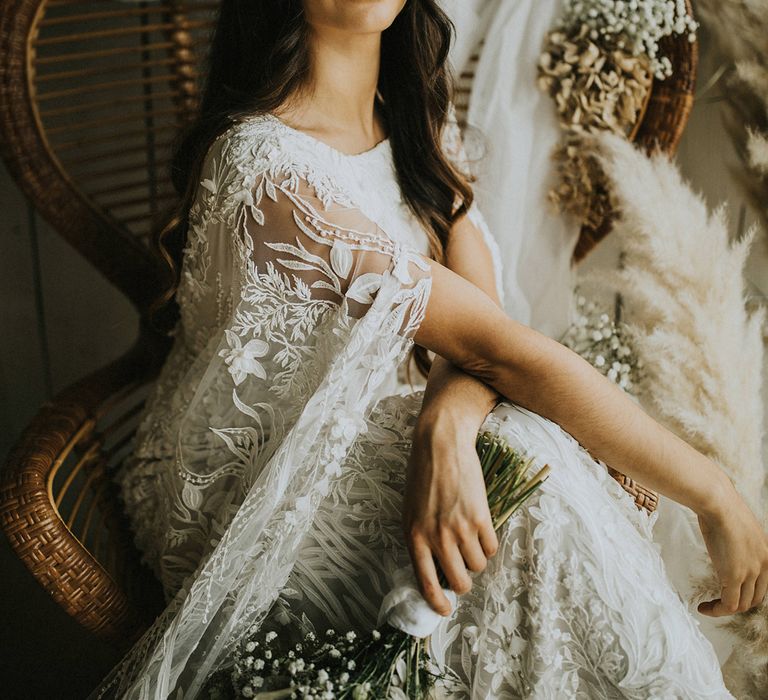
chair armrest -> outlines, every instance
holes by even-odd
[[[120,358],[72,385],[44,404],[13,447],[0,480],[0,525],[15,551],[35,578],[70,615],[96,635],[121,647],[131,644],[151,622],[164,605],[159,585],[138,562],[138,556],[116,495],[117,490],[109,475],[109,458],[99,421],[139,388],[149,385],[159,370],[169,343],[144,332],[132,349]],[[74,483],[80,484],[74,508],[71,518],[65,520],[60,507],[62,494],[54,496],[54,479],[60,469],[67,477],[63,491]],[[102,528],[90,530],[102,538],[106,535],[109,563],[99,560],[83,541],[92,524],[94,512],[101,512]],[[77,510],[85,521],[82,539],[73,532]],[[121,439],[123,446],[128,445],[132,432]],[[76,481],[73,474],[79,471],[86,481]],[[86,491],[93,491],[91,499],[86,498]],[[135,402],[130,414],[137,414]]]

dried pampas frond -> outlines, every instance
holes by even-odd
[[[741,241],[730,244],[724,206],[710,215],[702,198],[687,186],[676,167],[661,154],[648,158],[623,139],[599,136],[597,157],[609,181],[616,208],[621,213],[614,229],[623,252],[624,268],[619,272],[627,322],[644,327],[641,352],[655,375],[653,400],[662,416],[701,451],[719,462],[749,500],[759,495],[765,477],[761,454],[763,408],[757,372],[762,366],[762,311],[748,312],[745,306],[744,266],[755,231],[751,231]],[[754,508],[762,510],[762,504],[753,501]]]
[[[764,309],[748,310],[745,297],[744,267],[755,230],[734,243],[730,243],[724,206],[710,215],[702,198],[689,189],[674,165],[662,155],[647,156],[619,137],[603,133],[588,143],[608,179],[615,208],[621,213],[613,229],[623,252],[623,267],[614,274],[609,284],[623,295],[624,319],[633,328],[637,353],[643,360],[645,371],[644,394],[640,396],[648,410],[665,425],[722,466],[755,513],[765,522],[765,509],[761,499],[765,470],[762,460],[763,408],[761,397]],[[726,676],[731,688],[760,688],[759,697],[768,697],[768,602],[756,609],[730,618],[725,626],[740,638],[738,659],[732,659]],[[701,592],[719,593],[713,573],[696,583]]]
[[[728,129],[745,170],[739,178],[755,209],[759,212],[768,232],[768,60],[766,56],[766,38],[768,34],[768,0],[699,0],[696,5],[697,12],[732,66],[731,75],[723,92],[729,108]]]
[[[749,124],[746,130],[745,146],[748,164],[764,178],[768,178],[768,67],[754,61],[736,63],[736,70],[734,84],[750,90],[754,100],[749,104],[744,104],[739,112],[743,113],[749,112]],[[768,186],[768,180],[764,183]]]
[[[695,7],[697,18],[709,29],[717,34],[718,41],[724,51],[735,61],[746,60],[765,51],[766,31],[768,27],[768,0],[696,0]]]
[[[768,65],[755,61],[744,61],[736,64],[733,74],[728,82],[727,100],[729,109],[727,120],[727,128],[744,168],[743,172],[737,174],[737,177],[768,230]]]

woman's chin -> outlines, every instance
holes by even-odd
[[[405,5],[407,0],[305,0],[305,13],[310,24],[323,26],[354,33],[363,33],[382,32],[390,26]]]

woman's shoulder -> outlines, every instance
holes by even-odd
[[[261,176],[266,175],[273,180],[290,183],[292,189],[297,189],[300,183],[308,183],[323,200],[348,202],[350,193],[348,173],[314,140],[289,127],[269,112],[241,118],[234,122],[211,143],[203,163],[203,179],[221,180],[223,176],[238,187],[252,187]]]
[[[206,159],[224,161],[241,166],[246,165],[267,168],[271,162],[280,159],[296,160],[294,150],[288,142],[287,135],[281,131],[273,118],[267,114],[258,114],[237,119],[215,138],[209,147]]]
[[[216,149],[232,158],[247,158],[249,161],[267,166],[271,164],[317,169],[333,170],[338,164],[328,157],[333,149],[305,134],[289,126],[271,113],[260,113],[239,118],[214,140],[212,150]]]

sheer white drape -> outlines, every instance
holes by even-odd
[[[545,35],[560,12],[561,0],[443,0],[442,4],[457,26],[457,41],[450,59],[459,73],[482,37],[484,42],[473,81],[468,113],[468,129],[465,140],[470,160],[475,162],[478,179],[474,186],[479,206],[499,244],[505,273],[504,282],[507,292],[506,308],[512,317],[553,337],[559,337],[568,325],[573,275],[570,261],[580,228],[554,212],[546,198],[553,181],[551,154],[561,135],[551,98],[536,87],[536,65]]]

